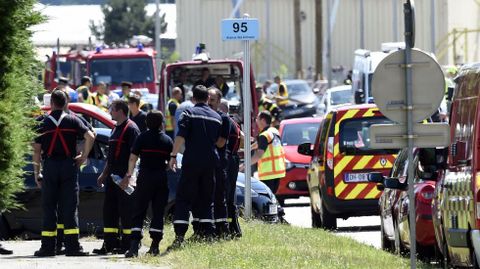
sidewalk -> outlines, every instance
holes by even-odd
[[[143,265],[132,262],[120,255],[99,256],[93,255],[86,257],[70,257],[62,256],[43,258],[37,258],[33,256],[34,252],[40,248],[40,241],[36,240],[37,241],[10,241],[2,242],[3,246],[14,251],[14,255],[0,256],[0,268],[11,269],[97,269],[151,269],[155,268],[166,269],[170,267],[156,267]],[[101,246],[102,241],[82,241],[82,245],[85,250],[91,253],[93,249]],[[145,253],[147,249],[142,247],[141,254]]]

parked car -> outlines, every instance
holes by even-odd
[[[305,80],[285,80],[284,82],[287,86],[289,97],[288,96],[289,102],[285,108],[283,108],[282,116],[284,120],[285,119],[303,117],[310,117],[316,114],[316,108],[319,104],[319,100],[311,88]],[[267,91],[267,97],[271,97],[270,98],[278,92],[278,84],[272,84]]]
[[[109,129],[100,128],[95,130],[97,134],[95,142],[86,164],[80,168],[79,179],[80,186],[79,227],[82,234],[101,234],[103,223],[102,211],[104,196],[104,188],[97,187],[97,179],[104,167],[106,160],[108,149],[108,141],[111,130]],[[24,205],[25,210],[13,210],[0,216],[0,238],[8,238],[16,234],[24,232],[33,236],[39,236],[42,226],[41,190],[36,186],[33,175],[33,165],[29,164],[25,169],[26,173],[25,178],[25,191],[17,196],[17,200]],[[281,218],[283,211],[276,200],[275,196],[265,184],[252,177],[252,200],[253,216],[269,222],[278,222]],[[168,202],[165,212],[168,218],[173,212],[175,205],[176,186],[180,176],[181,170],[181,161],[182,155],[178,154],[177,161],[180,166],[176,172],[168,171],[168,185],[170,190]],[[243,209],[244,193],[244,177],[243,173],[239,173],[237,183],[237,204]]]
[[[115,125],[115,121],[111,119],[111,115],[96,106],[90,104],[80,103],[70,103],[66,106],[70,111],[83,118],[92,125],[93,128],[107,128],[112,129]],[[44,112],[48,112],[51,110],[50,106],[42,106],[41,109]]]
[[[284,200],[290,198],[297,198],[301,196],[308,196],[308,186],[306,180],[309,163],[312,157],[299,154],[297,151],[298,145],[308,142],[313,144],[319,128],[322,118],[315,118],[310,117],[306,118],[289,119],[281,121],[279,130],[283,147],[286,155],[286,176],[281,179],[276,195],[277,199],[283,204]]]
[[[399,254],[404,253],[410,250],[410,227],[408,218],[409,212],[408,185],[408,149],[403,149],[396,159],[389,177],[383,177],[383,175],[371,174],[370,181],[380,183],[377,187],[381,189],[385,188],[379,200],[381,224],[381,246],[383,250],[394,251]],[[437,178],[442,176],[443,172],[443,162],[444,160],[441,149],[430,148],[426,149],[415,149],[413,165],[415,170],[414,185],[416,220],[416,230],[417,252],[420,256],[426,258],[434,256],[436,243],[435,238],[434,228],[432,220],[432,210],[431,206]]]
[[[382,192],[376,188],[376,184],[368,182],[369,172],[380,172],[387,176],[396,158],[397,150],[381,150],[369,148],[369,139],[368,134],[370,125],[375,124],[390,123],[392,122],[383,116],[375,105],[366,104],[347,106],[331,110],[325,117],[317,134],[314,145],[310,143],[305,143],[298,146],[298,152],[311,157],[307,178],[311,202],[312,226],[328,229],[336,229],[337,223],[337,218],[345,218],[356,216],[378,215],[378,199]]]
[[[463,66],[455,80],[456,86],[450,112],[451,141],[448,154],[448,159],[444,176],[437,181],[433,203],[433,219],[438,246],[444,258],[445,267],[449,266],[478,268],[480,259],[480,132],[480,119],[479,115],[480,107],[480,63]]]
[[[323,96],[317,108],[317,115],[322,116],[332,109],[342,106],[351,104],[352,96],[352,85],[341,85],[328,89]]]

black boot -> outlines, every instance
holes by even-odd
[[[79,242],[79,235],[77,234],[68,234],[70,235],[65,235],[64,239],[65,243],[65,255],[68,256],[88,256],[89,254],[88,252],[84,252],[82,247]]]
[[[49,236],[42,236],[41,244],[41,248],[37,251],[35,251],[34,256],[39,257],[48,257],[55,256],[56,238],[57,237]]]
[[[141,242],[138,240],[133,240],[132,238],[131,243],[129,250],[125,253],[125,257],[127,258],[138,257],[138,253],[140,246]]]
[[[4,247],[0,244],[0,255],[9,255],[13,254],[13,251],[5,249],[6,248],[2,248]]]
[[[84,252],[82,247],[79,248],[79,249],[71,251],[66,251],[65,255],[68,256],[72,257],[75,256],[89,256],[89,252]]]
[[[148,249],[147,254],[154,256],[158,256],[159,254],[159,246],[160,240],[157,239],[153,239],[149,251]]]
[[[175,240],[172,243],[167,249],[166,251],[168,252],[172,251],[177,250],[184,247],[185,243],[184,242],[184,236],[176,236]]]
[[[54,249],[47,249],[42,247],[37,251],[35,251],[34,256],[37,257],[51,257],[56,255]]]
[[[91,252],[98,255],[104,255],[111,254],[113,251],[113,249],[107,247],[106,243],[104,242],[102,245],[102,247],[98,249],[95,249]]]

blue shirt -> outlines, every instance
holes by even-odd
[[[204,103],[198,103],[194,107],[186,109],[182,114],[178,126],[178,136],[185,138],[185,149],[182,162],[182,166],[215,167],[219,160],[219,156],[216,147],[216,143],[220,135],[222,123],[222,119],[219,114]]]
[[[182,102],[177,108],[175,112],[175,118],[176,126],[178,126],[181,114],[188,108],[190,108],[194,106],[194,104],[189,100]],[[176,136],[178,133],[178,128],[175,128],[175,132],[174,136]]]

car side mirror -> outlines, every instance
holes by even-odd
[[[314,94],[319,94],[320,93],[320,89],[316,88],[313,88],[312,91]]]
[[[406,183],[402,183],[397,179],[399,178],[385,178],[384,183],[385,188],[402,190],[406,190],[408,188],[408,184]]]
[[[304,144],[300,144],[297,149],[297,152],[300,154],[308,156],[312,156],[313,154],[313,150],[311,148],[312,144],[310,143],[302,143]]]
[[[378,172],[371,172],[373,173],[369,173],[368,180],[369,182],[376,183],[382,183],[382,185],[384,181],[384,177],[382,173]]]

